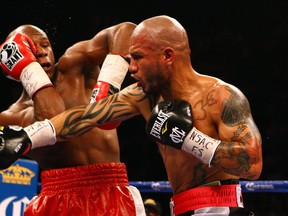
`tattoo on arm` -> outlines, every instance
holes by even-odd
[[[230,88],[226,86],[226,88],[231,94],[230,98],[224,101],[223,104],[222,117],[222,121],[228,126],[234,126],[243,123],[250,114],[251,110],[250,111],[250,106],[245,96],[242,96],[238,94]]]
[[[229,173],[237,175],[241,175],[241,173],[249,171],[250,167],[251,167],[249,163],[250,157],[246,150],[245,146],[239,145],[233,141],[229,142],[223,143],[223,145],[219,145],[212,160],[212,163],[218,164],[223,162],[224,165],[221,167],[228,173]]]
[[[253,122],[251,123],[251,112],[249,103],[247,99],[244,95],[238,93],[230,87],[225,88],[230,92],[231,96],[223,102],[222,107],[223,107],[221,117],[224,124],[228,127],[236,127],[232,137],[231,136],[231,141],[227,142],[222,141],[222,145],[219,145],[215,153],[215,156],[212,163],[218,164],[223,163],[222,167],[227,172],[232,174],[239,175],[250,170],[251,166],[251,160],[255,160],[253,154],[249,153],[248,149],[251,144],[249,141],[253,136],[253,132],[247,128],[251,125],[253,129]]]
[[[65,113],[63,126],[59,133],[57,134],[61,139],[65,139],[83,134],[85,132],[98,125],[115,121],[120,121],[128,119],[136,115],[141,114],[138,111],[137,104],[147,100],[149,101],[149,106],[154,107],[156,103],[156,97],[151,96],[144,93],[140,87],[127,87],[127,91],[121,91],[120,93],[112,95],[103,99],[92,104],[81,106],[75,107],[68,110]],[[129,103],[124,101],[120,99],[120,95],[124,97],[133,102],[134,103]],[[133,104],[137,105],[133,108]]]

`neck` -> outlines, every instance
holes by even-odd
[[[187,92],[190,92],[193,88],[193,87],[197,85],[197,79],[198,73],[192,68],[193,67],[189,68],[186,67],[185,69],[181,69],[176,72],[174,70],[174,74],[161,93],[161,96],[165,99],[169,99],[182,98],[187,97]]]

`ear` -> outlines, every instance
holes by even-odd
[[[164,52],[164,57],[166,62],[170,64],[172,64],[174,60],[175,53],[173,48],[169,47],[167,47],[166,49],[165,47],[163,54]]]

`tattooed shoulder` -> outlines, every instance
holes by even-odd
[[[244,122],[251,113],[250,106],[248,100],[244,94],[238,89],[234,87],[227,85],[229,86],[225,86],[225,90],[229,92],[229,96],[225,98],[222,102],[222,108],[221,112],[222,112],[221,116],[222,120],[226,125],[233,126]]]

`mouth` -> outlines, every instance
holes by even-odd
[[[41,66],[46,73],[51,69],[51,64],[49,63],[44,63],[42,64],[41,65]]]
[[[137,83],[137,86],[140,87],[142,86],[142,84],[139,78],[133,74],[131,74],[131,78],[135,79]]]

